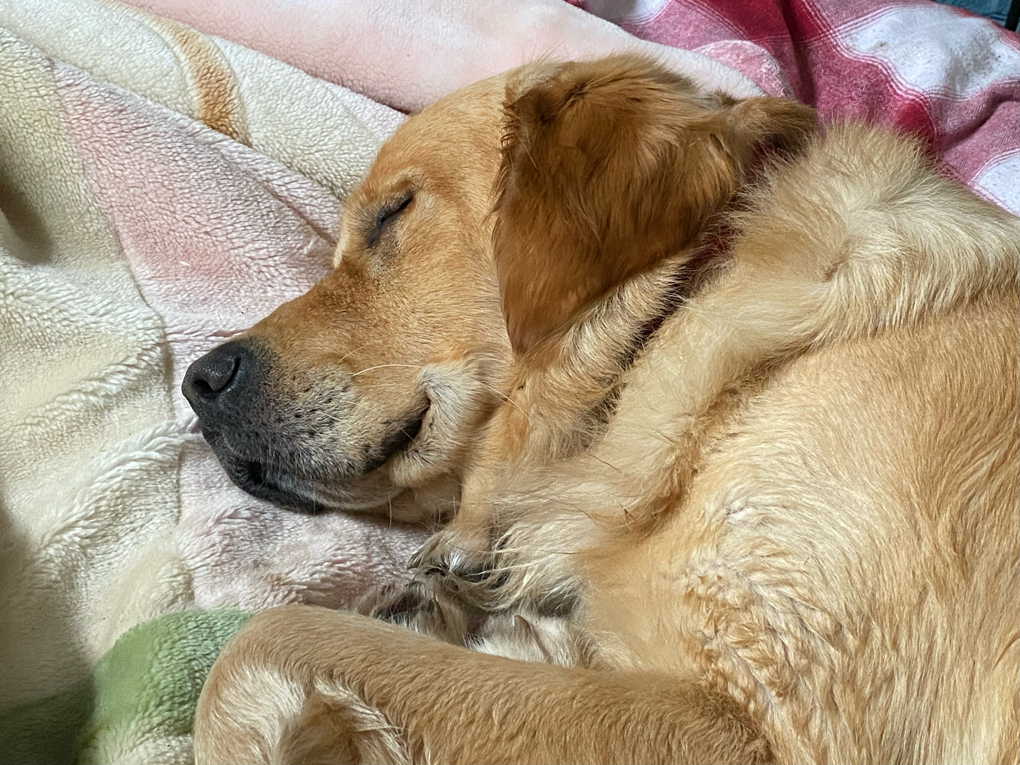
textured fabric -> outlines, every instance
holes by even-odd
[[[192,723],[202,685],[221,649],[249,616],[236,610],[222,609],[209,611],[197,610],[168,615],[139,625],[126,632],[98,663],[90,679],[90,714],[76,742],[77,761],[82,764],[175,762],[190,758]]]
[[[208,3],[191,0],[129,0],[135,5],[183,22],[203,32],[229,39],[285,61],[314,75],[351,88],[378,101],[405,111],[414,111],[467,84],[540,57],[567,60],[629,50],[656,56],[666,65],[739,96],[757,92],[745,77],[707,57],[635,39],[618,28],[559,0],[315,0],[216,0]]]
[[[393,579],[424,536],[421,531],[337,514],[308,519],[258,501],[231,485],[196,431],[194,418],[178,389],[189,361],[307,288],[328,268],[343,197],[363,175],[381,142],[403,118],[400,114],[270,59],[115,4],[58,0],[5,0],[0,9],[0,762],[61,762],[89,713],[87,688],[95,663],[128,627],[188,607],[230,605],[252,610],[295,601],[342,607],[373,584]],[[146,744],[166,762],[186,762],[181,745],[138,727],[145,740],[124,742],[124,752]]]
[[[169,614],[136,626],[127,631],[97,663],[94,670],[64,691],[12,708],[0,716],[0,740],[4,743],[3,761],[22,765],[64,763],[172,763],[192,760],[192,723],[202,684],[222,648],[249,616],[231,608],[207,611],[197,610]]]

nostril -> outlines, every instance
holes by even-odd
[[[209,398],[216,394],[211,385],[204,380],[200,379],[195,379],[193,382],[192,387],[195,393],[204,398]]]
[[[199,400],[211,403],[227,391],[232,385],[235,387],[241,375],[245,360],[249,354],[243,345],[236,343],[228,343],[213,350],[193,363],[186,374],[182,387],[182,391],[187,399],[195,405]]]
[[[199,369],[192,382],[192,386],[196,393],[205,398],[210,398],[217,395],[230,385],[236,375],[240,362],[239,356],[227,357],[219,356],[214,363],[205,365]]]

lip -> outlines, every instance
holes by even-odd
[[[269,501],[284,508],[307,514],[317,514],[328,508],[314,502],[306,497],[282,487],[261,462],[254,460],[239,460],[229,466],[224,465],[231,480],[240,488],[255,497]]]
[[[294,483],[294,478],[269,468],[261,460],[249,458],[236,453],[227,445],[219,432],[213,429],[203,428],[203,436],[214,452],[223,468],[233,483],[250,495],[269,501],[281,507],[305,514],[317,514],[330,508],[287,486]],[[399,453],[406,451],[420,434],[431,405],[430,401],[423,408],[403,421],[384,438],[375,457],[362,466],[360,476],[372,473]],[[352,481],[359,476],[351,476]]]
[[[383,439],[380,449],[376,456],[367,462],[364,468],[364,474],[370,473],[379,468],[397,454],[406,451],[419,435],[423,427],[425,418],[431,408],[430,400],[421,410],[404,421]]]
[[[263,499],[290,510],[308,514],[317,514],[325,508],[301,495],[282,487],[261,461],[246,458],[236,454],[224,444],[219,432],[211,429],[203,428],[202,433],[204,438],[210,446],[224,470],[233,483],[250,495]]]

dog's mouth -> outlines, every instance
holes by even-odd
[[[376,471],[392,459],[411,450],[415,441],[421,433],[431,406],[430,401],[421,410],[402,421],[388,433],[376,447],[366,450],[366,457],[341,475],[312,476],[302,471],[235,452],[219,432],[204,428],[203,436],[210,445],[231,481],[248,494],[271,502],[284,508],[313,515],[331,509],[366,510],[390,499],[390,492],[371,491],[367,497],[361,492],[351,491],[353,483]]]
[[[240,488],[255,497],[266,500],[285,508],[303,513],[316,514],[328,508],[305,492],[297,490],[297,486],[289,485],[295,482],[286,475],[267,469],[265,464],[256,460],[239,460],[229,465],[221,456],[221,462],[233,482]]]
[[[362,467],[363,473],[370,473],[382,466],[395,456],[408,451],[420,434],[424,425],[425,419],[431,408],[431,401],[418,412],[397,425],[383,440],[373,456]]]

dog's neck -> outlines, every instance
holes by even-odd
[[[564,332],[537,345],[515,361],[506,399],[493,415],[482,437],[482,445],[465,474],[462,508],[485,496],[504,475],[518,469],[543,466],[586,450],[603,435],[625,383],[626,373],[659,328],[701,284],[724,248],[718,235],[706,233],[695,248],[667,257],[653,269],[632,278],[584,310],[583,314]]]

